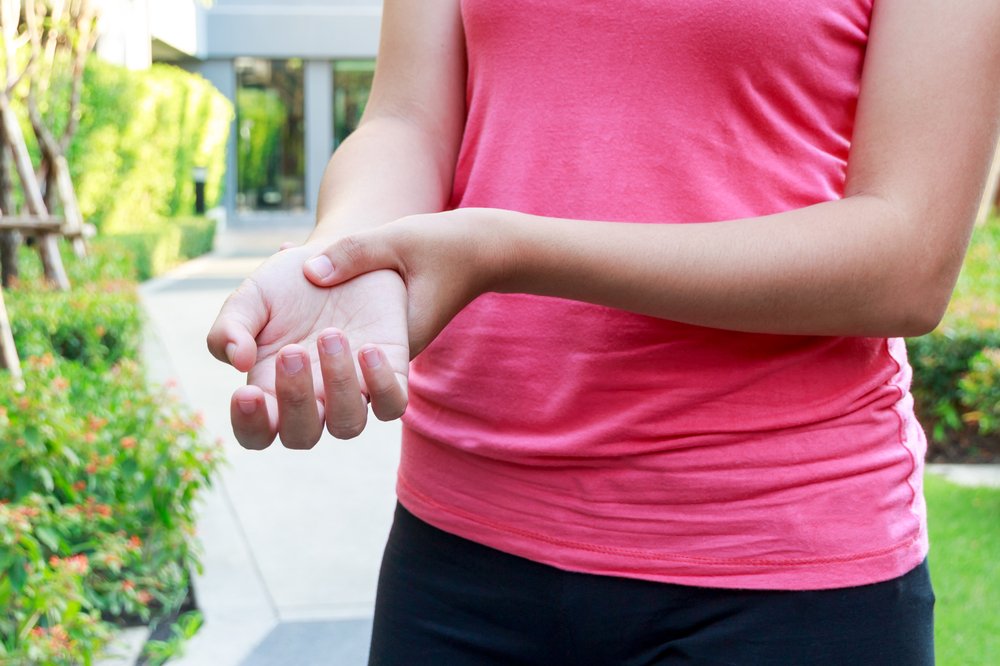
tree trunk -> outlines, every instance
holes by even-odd
[[[17,251],[20,244],[20,234],[15,231],[2,231],[0,235],[0,274],[2,274],[2,287],[9,287],[13,281],[17,279],[19,273]],[[11,156],[2,123],[0,123],[0,214],[15,214],[13,203],[13,175],[11,169]]]
[[[1000,208],[1000,144],[998,144],[986,184],[986,190],[977,215],[977,225],[984,223],[993,209]]]
[[[0,367],[4,367],[10,371],[16,392],[23,391],[24,387],[23,377],[18,356],[16,350],[9,319],[4,301],[2,289],[0,289]]]
[[[11,108],[6,94],[0,92],[0,121],[3,125],[14,158],[15,166],[21,182],[27,210],[33,215],[44,218],[48,218],[48,211],[45,206],[40,188],[37,182],[21,129],[16,117]],[[39,237],[38,247],[40,252],[46,278],[59,289],[66,291],[69,287],[69,282],[59,254],[55,236],[51,234],[45,234]]]
[[[64,225],[67,229],[82,234],[73,236],[71,242],[76,256],[82,258],[86,256],[86,245],[82,236],[83,226],[83,220],[71,178],[68,162],[63,154],[58,154],[50,164],[50,170],[55,176],[59,197],[63,206]]]

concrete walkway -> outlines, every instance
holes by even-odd
[[[246,451],[236,443],[231,433],[228,414],[229,395],[245,380],[237,371],[214,360],[207,352],[204,338],[226,296],[263,260],[287,240],[302,241],[310,229],[285,226],[278,229],[257,228],[221,233],[215,253],[188,263],[167,276],[142,285],[141,293],[149,318],[146,357],[155,378],[176,381],[183,398],[203,414],[208,435],[223,441],[228,461],[200,511],[199,535],[204,548],[204,572],[195,579],[195,595],[206,620],[202,629],[188,645],[184,658],[170,663],[186,666],[362,665],[366,661],[377,572],[394,505],[394,479],[398,458],[399,426],[371,420],[367,431],[357,439],[344,443],[327,436],[310,452],[289,451],[277,444],[263,452]],[[931,471],[963,484],[1000,486],[1000,465],[974,466],[930,466]]]
[[[262,453],[242,449],[232,436],[228,414],[230,393],[246,380],[239,372],[214,360],[206,351],[205,336],[226,296],[263,260],[287,240],[302,241],[310,229],[286,226],[276,229],[258,228],[220,233],[216,252],[187,264],[167,276],[142,285],[141,294],[149,318],[146,355],[155,379],[176,381],[182,397],[204,415],[207,435],[222,440],[228,460],[201,509],[198,529],[203,548],[204,573],[195,578],[195,593],[206,622],[177,663],[185,666],[359,664],[366,662],[377,572],[395,501],[394,484],[399,451],[399,426],[372,420],[363,436],[345,443],[327,436],[310,452],[289,451],[277,444]]]

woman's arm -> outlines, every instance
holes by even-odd
[[[539,218],[509,211],[465,210],[397,222],[374,234],[359,234],[327,250],[335,271],[322,279],[315,263],[307,265],[306,273],[316,284],[332,284],[369,269],[392,267],[401,273],[411,293],[410,315],[433,336],[462,305],[481,291],[522,292],[581,300],[690,323],[737,330],[792,334],[906,336],[926,333],[939,322],[957,278],[1000,123],[1000,5],[994,0],[878,0],[875,5],[844,199],[760,218],[703,224],[634,224]],[[454,284],[473,285],[471,291],[456,290]]]
[[[409,215],[443,210],[451,193],[453,176],[465,120],[465,89],[466,71],[465,48],[458,0],[388,0],[384,3],[378,61],[371,93],[358,128],[342,143],[329,162],[322,181],[317,206],[317,227],[310,238],[328,240]]]

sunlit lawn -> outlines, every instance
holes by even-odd
[[[931,544],[930,566],[937,600],[936,611],[936,649],[938,664],[942,666],[994,666],[1000,664],[1000,489],[960,487],[928,474],[926,482]]]

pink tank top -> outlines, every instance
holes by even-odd
[[[921,481],[925,438],[913,412],[903,340],[749,334],[687,325],[578,302],[536,296],[486,294],[467,307],[413,363],[398,488],[399,499],[413,514],[442,529],[504,551],[569,570],[704,586],[769,589],[819,589],[871,583],[901,575],[924,559],[927,548]],[[658,223],[698,223],[771,214],[841,197],[873,0],[462,0],[468,54],[467,121],[451,203],[457,207],[494,207],[567,218]]]

